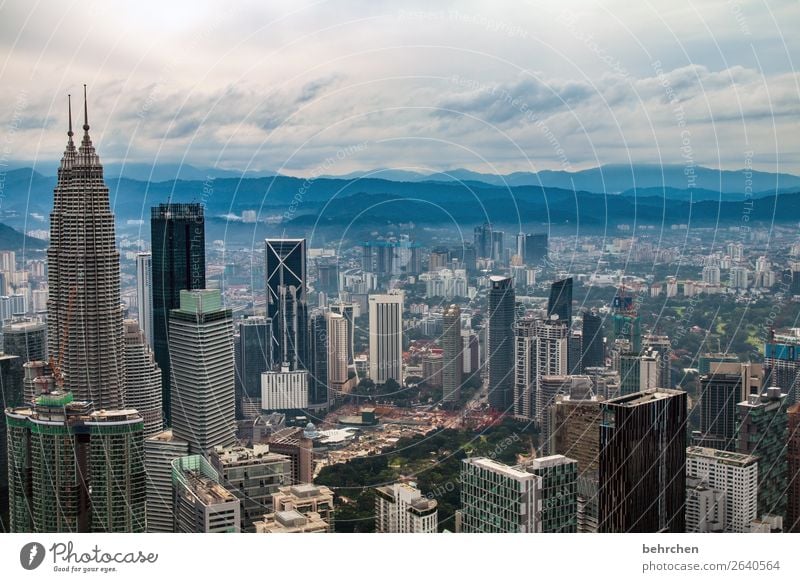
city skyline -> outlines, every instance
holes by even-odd
[[[635,534],[790,533],[800,524],[800,409],[800,176],[754,171],[762,166],[780,172],[800,161],[793,125],[800,78],[790,69],[795,37],[776,47],[774,31],[748,0],[660,8],[549,2],[489,6],[473,1],[436,7],[324,1],[313,6],[237,4],[224,14],[207,4],[166,6],[134,52],[130,37],[146,27],[145,4],[111,13],[104,3],[65,13],[0,7],[0,16],[38,15],[21,29],[0,75],[16,83],[38,30],[62,14],[12,102],[0,94],[0,112],[11,113],[0,168],[0,533],[614,533]],[[24,88],[67,57],[72,41],[60,32],[78,16],[88,25],[75,62],[29,91]],[[59,164],[56,178],[7,168],[26,147]],[[118,177],[119,161],[147,172],[143,155],[158,151],[148,176]],[[64,103],[55,125],[40,109],[52,92]],[[705,173],[699,163],[733,164],[738,155],[744,171]],[[67,81],[85,78],[82,113]],[[243,175],[220,170],[243,161],[262,170]],[[49,140],[67,133],[64,153],[48,154]],[[443,167],[473,168],[454,176],[427,175]],[[83,50],[105,45],[102,64]],[[577,172],[588,163],[607,164],[601,172]],[[725,57],[717,60],[697,23]],[[307,178],[266,177],[272,169]],[[179,164],[203,161],[186,176]],[[187,52],[152,54],[175,45]],[[366,180],[360,171],[385,168]],[[540,173],[500,175],[521,168]],[[322,180],[339,172],[353,178]]]

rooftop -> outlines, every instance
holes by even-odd
[[[536,479],[535,475],[526,472],[515,467],[512,467],[485,457],[476,457],[472,458],[464,459],[464,463],[473,465],[505,476],[517,480],[523,480]]]
[[[609,399],[605,405],[614,406],[618,406],[631,407],[643,405],[655,401],[665,399],[685,393],[684,391],[664,388],[657,388]]]
[[[561,465],[566,465],[578,462],[563,455],[559,455],[557,454],[533,459],[529,465],[532,469],[549,468]]]
[[[723,462],[726,464],[731,464],[745,466],[755,463],[758,459],[754,456],[705,447],[695,446],[687,447],[687,456],[705,458]]]
[[[197,498],[206,505],[212,505],[236,501],[236,497],[216,481],[204,475],[198,471],[190,469],[183,472],[186,479],[186,485]]]

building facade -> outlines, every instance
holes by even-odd
[[[143,445],[143,420],[135,410],[94,411],[90,402],[74,400],[71,392],[53,392],[38,397],[33,406],[7,409],[5,413],[8,427],[10,530],[17,533],[144,532],[146,525],[146,481]]]
[[[152,265],[152,253],[146,252],[137,253],[136,260],[136,282],[137,286],[136,290],[138,317],[138,322],[148,345],[152,348],[153,344],[153,308],[152,304],[153,296]]]
[[[175,525],[175,533],[240,533],[241,515],[240,501],[220,483],[218,473],[202,455],[191,455],[177,459],[172,462],[172,475]]]
[[[233,444],[235,440],[235,381],[233,339],[233,327],[230,310],[222,307],[220,290],[195,290],[180,292],[180,308],[170,311],[169,348],[172,365],[172,426],[175,436],[188,442],[192,453],[205,454],[214,447]]]
[[[687,448],[686,465],[687,484],[691,478],[698,481],[694,488],[696,494],[689,496],[687,487],[686,532],[719,531],[727,533],[747,533],[750,529],[750,522],[757,518],[758,478],[758,461],[756,457],[728,451],[696,446]],[[703,489],[714,491],[714,494],[701,494]],[[712,525],[716,523],[722,526],[717,529]]]
[[[286,363],[291,370],[307,369],[310,354],[308,352],[308,323],[306,255],[306,239],[265,239],[265,253],[267,305],[267,316],[273,321],[273,354],[272,361],[276,364]]]
[[[103,169],[89,134],[87,107],[85,101],[83,134],[80,146],[76,149],[73,140],[71,111],[67,146],[60,164],[50,220],[50,244],[47,252],[49,297],[47,310],[48,340],[48,353],[55,358],[57,366],[56,375],[64,378],[65,386],[77,399],[93,402],[98,409],[118,409],[122,407],[124,396],[125,369],[120,281],[119,253],[116,247],[114,218],[109,205],[109,192],[103,178]]]
[[[168,426],[171,422],[171,401],[172,381],[169,336],[170,312],[180,307],[180,291],[206,289],[205,260],[205,229],[203,204],[194,203],[169,203],[151,208],[152,284],[152,327],[154,356],[162,373],[162,402],[164,409],[164,421]]]
[[[458,305],[453,304],[446,308],[443,315],[443,333],[441,337],[441,342],[443,350],[442,389],[442,403],[455,403],[459,402],[463,375],[463,343],[461,331],[461,311]]]
[[[402,323],[403,305],[403,297],[401,293],[383,295],[369,295],[369,355],[370,379],[377,384],[384,384],[391,378],[401,385],[403,381]]]
[[[428,499],[416,488],[404,483],[397,483],[376,488],[375,507],[376,533],[436,533],[438,529],[438,513],[436,500]]]
[[[163,428],[162,409],[162,377],[152,351],[145,338],[144,334],[136,320],[124,320],[125,332],[125,361],[126,379],[125,406],[137,410],[144,420],[144,434],[145,438],[155,435],[161,432]]]
[[[788,483],[788,470],[786,456],[787,430],[787,395],[781,392],[780,387],[770,387],[760,395],[751,395],[747,400],[738,404],[736,449],[740,454],[755,455],[758,459],[759,477],[758,516],[762,517],[767,514],[784,517],[786,512],[786,494]]]
[[[238,327],[238,333],[234,339],[234,345],[236,368],[236,385],[237,407],[242,417],[251,418],[259,413],[261,409],[261,374],[272,369],[271,351],[272,339],[272,323],[269,318],[254,316],[242,320]]]
[[[684,531],[685,521],[684,513],[685,495],[687,399],[684,391],[666,389],[655,389],[611,399],[603,404],[603,419],[600,426],[599,495],[600,533],[665,532],[680,533]]]
[[[171,428],[160,433],[144,440],[145,466],[147,476],[146,497],[147,532],[154,533],[170,533],[175,531],[173,488],[172,487],[172,461],[189,455],[189,443],[174,437]]]
[[[489,280],[488,316],[486,361],[488,372],[489,405],[496,410],[504,412],[513,410],[515,377],[514,372],[514,360],[515,352],[514,341],[515,295],[511,277],[491,276]]]
[[[289,366],[283,365],[279,371],[266,372],[262,374],[262,391],[261,400],[262,409],[268,411],[286,411],[306,409],[309,405],[308,394],[308,372],[304,370],[290,370]]]
[[[254,522],[266,514],[272,512],[272,496],[281,486],[290,484],[291,476],[291,462],[288,457],[271,451],[268,445],[255,443],[252,447],[235,446],[231,447],[215,447],[210,459],[219,476],[220,483],[240,500],[241,532],[255,532]]]

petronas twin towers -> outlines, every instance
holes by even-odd
[[[123,314],[120,298],[120,263],[115,241],[114,217],[109,205],[109,191],[104,181],[103,168],[90,138],[85,85],[83,137],[78,148],[73,141],[72,114],[70,102],[68,141],[59,169],[51,221],[50,246],[47,253],[49,294],[48,309],[48,346],[55,369],[54,374],[62,373],[64,387],[72,392],[76,400],[92,401],[96,409],[118,409],[123,407],[125,371],[123,324]]]

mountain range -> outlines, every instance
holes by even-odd
[[[779,222],[800,221],[800,177],[787,174],[751,173],[695,168],[695,188],[687,188],[679,181],[687,179],[681,166],[625,168],[610,166],[579,172],[541,172],[537,174],[512,174],[502,177],[506,184],[492,184],[500,178],[460,170],[411,180],[408,172],[384,171],[341,177],[322,177],[315,180],[285,176],[245,177],[222,174],[214,177],[212,170],[182,166],[195,179],[145,180],[121,176],[107,178],[113,209],[121,225],[131,221],[149,223],[149,208],[161,202],[202,202],[210,223],[232,224],[247,210],[255,210],[262,219],[266,217],[302,231],[312,225],[336,227],[359,224],[364,227],[402,222],[464,226],[489,221],[501,224],[545,223],[603,228],[621,223],[675,224],[730,224],[741,220],[745,211],[751,221]],[[7,171],[0,220],[17,228],[30,228],[31,216],[46,229],[46,219],[51,209],[55,178],[26,168]],[[751,181],[752,194],[734,186],[745,178]],[[165,177],[171,169],[162,168],[152,176]],[[743,210],[752,197],[753,210]],[[547,184],[529,184],[533,177]]]

